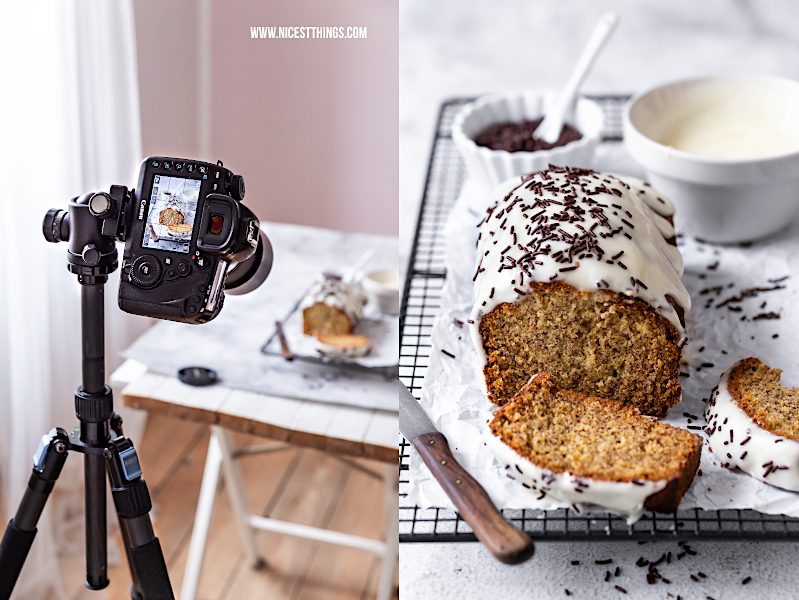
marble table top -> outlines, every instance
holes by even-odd
[[[355,264],[368,248],[375,251],[365,266],[365,270],[397,268],[397,239],[392,237],[350,233],[293,225],[265,223],[263,227],[272,242],[274,253],[273,269],[267,280],[254,292],[241,296],[226,296],[224,310],[212,321],[201,326],[162,321],[151,328],[123,353],[125,357],[145,363],[152,372],[174,376],[180,368],[191,365],[207,366],[216,370],[225,386],[284,397],[379,409],[397,412],[396,385],[384,375],[298,361],[287,362],[283,358],[261,354],[261,347],[274,331],[275,321],[286,317],[314,279],[324,270],[344,270]]]

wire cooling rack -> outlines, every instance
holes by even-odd
[[[401,312],[400,378],[418,400],[421,393],[422,380],[429,365],[432,325],[440,306],[441,292],[446,274],[443,226],[464,180],[464,166],[453,144],[450,133],[452,120],[462,105],[471,99],[448,100],[441,107],[437,124],[405,282]],[[571,509],[553,510],[505,510],[505,517],[538,540],[587,540],[720,539],[735,540],[746,539],[799,540],[799,520],[777,515],[766,515],[752,510],[684,510],[671,515],[647,513],[634,525],[628,526],[624,519],[603,511],[579,514]],[[455,511],[439,508],[423,509],[408,503],[410,445],[403,437],[400,441],[400,476],[399,537],[401,542],[468,542],[476,539],[471,529]],[[622,141],[622,111],[628,96],[605,95],[590,97],[604,108],[606,121],[601,143],[614,144]]]

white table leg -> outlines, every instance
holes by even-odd
[[[250,523],[250,517],[245,488],[240,468],[234,455],[235,448],[229,432],[221,426],[211,426],[212,436],[216,438],[220,446],[225,487],[243,543],[247,560],[255,568],[262,568],[266,563],[260,556],[256,545],[253,528]]]
[[[385,468],[384,483],[384,497],[385,523],[384,527],[385,547],[383,554],[376,600],[390,600],[392,595],[394,578],[397,567],[398,553],[398,470],[397,464],[390,464]]]
[[[181,593],[181,600],[195,600],[205,551],[210,523],[213,513],[216,492],[222,461],[222,455],[218,439],[212,434],[210,438],[195,518]]]

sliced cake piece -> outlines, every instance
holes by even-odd
[[[702,444],[701,438],[687,431],[646,417],[630,404],[585,395],[574,391],[559,388],[550,374],[539,374],[531,379],[512,399],[497,410],[489,424],[491,435],[486,436],[488,445],[506,470],[507,476],[534,493],[539,500],[547,496],[580,509],[582,504],[595,504],[613,511],[629,515],[628,522],[636,522],[644,509],[662,512],[674,512],[691,483],[698,467]]]
[[[705,413],[707,423],[705,430],[711,450],[722,461],[722,465],[731,469],[738,468],[759,480],[786,490],[799,491],[799,388],[785,388],[780,383],[781,370],[770,367],[753,356],[739,362],[722,375],[718,385],[711,395]]]
[[[316,337],[319,343],[318,351],[321,355],[328,358],[352,358],[364,356],[370,352],[371,348],[371,343],[368,337],[362,335],[350,334],[321,334]]]

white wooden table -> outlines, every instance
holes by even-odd
[[[255,530],[265,530],[363,550],[381,558],[382,564],[377,597],[381,600],[390,598],[397,564],[398,529],[397,512],[398,460],[397,440],[398,424],[396,413],[280,397],[228,388],[221,385],[194,387],[183,384],[177,378],[152,373],[141,363],[129,359],[111,376],[114,382],[124,386],[121,399],[126,406],[208,424],[211,434],[181,595],[182,600],[195,599],[220,474],[224,475],[227,491],[249,563],[256,568],[264,563],[254,542]],[[244,484],[236,459],[250,450],[233,448],[230,432],[239,432],[269,438],[273,443],[255,451],[270,451],[290,445],[326,451],[346,461],[353,458],[367,458],[384,463],[384,540],[379,540],[248,514]]]

